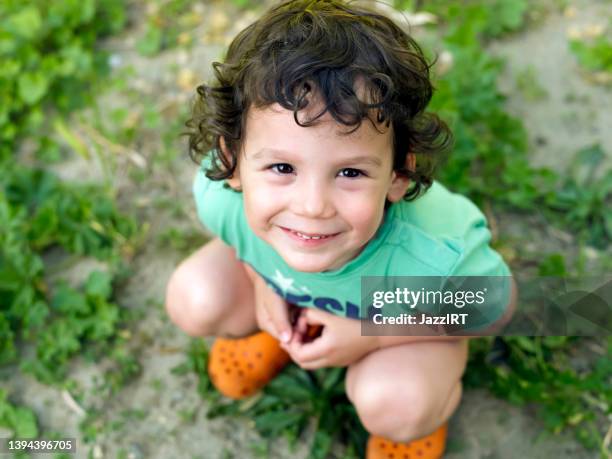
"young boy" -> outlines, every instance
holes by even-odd
[[[216,388],[233,399],[249,395],[263,386],[291,359],[305,369],[347,365],[346,391],[366,429],[371,433],[366,457],[440,457],[444,449],[446,423],[461,399],[461,379],[467,359],[466,338],[427,336],[362,336],[359,315],[361,276],[510,276],[510,271],[499,255],[489,247],[490,234],[483,215],[468,199],[452,193],[431,179],[436,165],[449,146],[451,135],[444,123],[424,110],[432,95],[428,66],[417,44],[391,20],[371,10],[338,0],[294,0],[278,5],[240,33],[231,44],[224,63],[213,63],[216,82],[199,87],[193,117],[189,123],[192,158],[203,161],[193,186],[199,217],[217,237],[182,262],[170,279],[167,290],[167,310],[171,319],[191,336],[219,336],[211,351],[209,371]],[[498,316],[510,314],[515,294]],[[320,335],[310,333],[317,325]]]

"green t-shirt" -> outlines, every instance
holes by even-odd
[[[279,294],[298,306],[319,308],[337,315],[356,318],[365,316],[360,312],[361,276],[511,276],[510,272],[500,255],[488,246],[491,236],[483,213],[469,200],[463,196],[449,192],[444,186],[437,182],[423,195],[414,201],[393,203],[387,210],[381,227],[358,256],[337,270],[315,273],[300,272],[290,268],[271,246],[253,233],[246,220],[242,194],[224,186],[225,181],[212,181],[206,177],[201,167],[196,174],[193,189],[199,218],[209,230],[235,249],[238,258],[247,263],[265,279]],[[487,313],[489,320],[494,321],[504,313],[505,303]]]

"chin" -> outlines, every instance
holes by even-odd
[[[300,272],[307,272],[311,273],[322,272],[328,270],[333,269],[330,262],[319,260],[314,260],[309,257],[291,257],[290,259],[283,257],[284,261],[293,269]]]

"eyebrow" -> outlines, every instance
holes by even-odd
[[[265,156],[266,153],[270,153],[274,156],[282,156],[288,154],[286,151],[277,149],[269,148],[262,148],[257,152],[252,155],[252,159],[260,159]]]
[[[364,163],[369,164],[380,167],[382,166],[382,161],[379,157],[364,155],[357,156],[348,158],[340,163],[349,164]],[[291,155],[290,152],[283,150],[271,148],[262,148],[257,152],[253,154],[252,159],[260,159],[265,156],[266,153],[271,153],[273,157],[282,158],[287,155]]]

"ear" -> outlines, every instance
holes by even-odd
[[[226,181],[229,185],[231,187],[235,190],[241,190],[241,184],[239,170],[239,161],[233,174],[230,178],[226,179]],[[222,156],[223,155],[229,160],[232,155],[228,148],[224,137],[220,136],[219,140],[221,152]]]
[[[409,178],[403,176],[399,176],[396,171],[393,171],[392,176],[392,182],[387,194],[387,199],[391,202],[397,202],[401,200],[405,194],[411,182]],[[405,165],[407,170],[414,171],[416,167],[416,157],[414,153],[408,153],[406,156]]]

